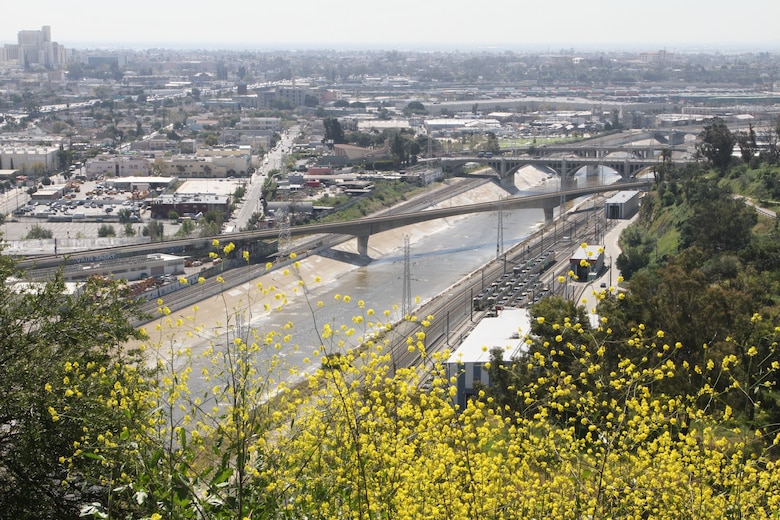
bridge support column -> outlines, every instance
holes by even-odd
[[[365,235],[356,237],[357,241],[357,247],[358,253],[361,257],[368,258],[368,243],[369,235]]]
[[[513,194],[519,192],[515,184],[515,177],[514,173],[505,174],[503,171],[500,175],[500,186],[509,192]]]
[[[545,224],[545,225],[552,224],[554,219],[554,207],[544,207],[543,210],[544,210]]]

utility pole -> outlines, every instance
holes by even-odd
[[[503,199],[499,198],[499,206],[497,228],[496,260],[499,260],[503,252],[503,245],[504,241],[503,234],[503,207],[502,200]]]
[[[411,276],[410,251],[410,242],[409,235],[404,235],[404,263],[402,299],[402,313],[404,318],[411,313]]]
[[[278,251],[279,257],[286,256],[291,248],[291,241],[290,228],[291,224],[290,219],[291,218],[290,214],[289,207],[283,207],[278,210],[279,214],[278,225],[279,225],[278,246]]]

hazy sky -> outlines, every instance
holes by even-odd
[[[0,19],[0,43],[16,43],[17,31],[51,25],[53,40],[68,47],[169,47],[273,49],[308,48],[356,48],[468,50],[478,48],[555,51],[572,47],[576,50],[715,50],[780,50],[780,1],[776,0],[660,0],[644,1],[622,0],[493,0],[464,2],[433,0],[347,0],[249,1],[155,0],[16,0],[5,2]]]

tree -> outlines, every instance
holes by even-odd
[[[342,127],[337,118],[326,118],[323,120],[324,128],[324,143],[343,144],[347,141]]]
[[[34,224],[30,229],[24,239],[49,239],[53,238],[53,232],[49,229],[44,228],[39,224]]]
[[[672,158],[672,151],[668,148],[663,148],[660,153],[661,163],[658,167],[653,169],[654,174],[656,175],[655,179],[657,184],[665,182],[667,174],[672,166],[671,162]]]
[[[116,237],[116,232],[113,226],[109,224],[101,224],[97,231],[97,237]]]
[[[219,142],[218,136],[215,132],[210,132],[204,139],[204,144],[211,147],[216,146]]]
[[[34,118],[39,116],[41,107],[39,98],[36,95],[29,91],[25,91],[22,96],[24,103],[24,108],[29,118]]]
[[[637,284],[638,297],[607,295],[603,298],[626,316],[651,299],[650,320],[660,311],[675,329],[651,327],[643,322],[613,324],[616,314],[605,314],[597,325],[573,302],[551,297],[533,309],[528,338],[515,338],[517,356],[506,360],[507,347],[489,348],[490,360],[481,367],[502,389],[481,388],[462,406],[453,405],[450,381],[466,378],[466,368],[443,365],[450,355],[433,349],[435,318],[410,316],[397,323],[388,310],[386,324],[366,303],[339,294],[333,301],[351,318],[343,328],[326,320],[321,326],[310,372],[300,386],[284,384],[278,392],[272,370],[289,370],[280,349],[294,348],[293,325],[248,327],[249,313],[228,303],[215,328],[201,326],[197,308],[172,314],[162,301],[157,302],[160,316],[142,345],[155,352],[156,385],[151,388],[143,371],[108,370],[116,364],[79,359],[77,364],[39,361],[48,378],[29,382],[47,402],[19,408],[24,415],[31,409],[50,422],[26,420],[28,425],[67,427],[53,440],[69,449],[45,454],[55,470],[41,473],[43,483],[66,480],[64,496],[78,495],[83,515],[106,518],[456,518],[642,518],[651,503],[659,518],[772,517],[780,476],[774,468],[776,421],[764,414],[776,377],[778,331],[769,319],[752,313],[728,293],[712,292],[699,299],[689,290],[712,285],[698,269],[707,259],[698,251],[670,263],[675,269],[663,276]],[[276,306],[290,298],[307,298],[310,275],[295,261],[271,283],[246,289],[245,297]],[[683,327],[715,339],[690,359],[676,334]],[[393,366],[391,351],[401,346],[420,361],[412,367]],[[13,517],[64,518],[75,516],[36,511],[8,509]],[[197,365],[189,347],[197,341],[208,343],[205,364]],[[34,302],[50,310],[42,327],[68,309],[57,302]],[[233,255],[234,245],[213,242],[212,259]],[[207,382],[207,395],[196,395],[188,385],[196,375]],[[61,327],[51,327],[51,340],[66,341]],[[114,323],[112,316],[100,315],[96,327]],[[418,378],[424,367],[431,376],[426,388]],[[86,312],[105,312],[102,300]],[[16,399],[15,392],[4,392],[0,401]],[[73,400],[76,389],[85,396],[84,402]],[[715,323],[700,322],[710,313]],[[57,471],[70,470],[64,480]]]
[[[620,111],[617,109],[613,109],[611,114],[610,129],[615,130],[622,128],[620,117]]]
[[[424,115],[428,113],[426,109],[422,103],[418,101],[411,101],[404,110],[405,115]]]
[[[32,164],[31,169],[31,173],[36,177],[43,177],[46,173],[46,164],[42,162],[37,162]]]
[[[67,67],[67,76],[69,80],[73,81],[77,81],[84,78],[84,66],[80,63],[70,63]]]
[[[400,132],[395,134],[392,141],[391,146],[391,151],[393,159],[393,162],[396,167],[406,164],[407,160],[407,156],[406,147]]]
[[[72,161],[74,154],[73,150],[65,150],[63,146],[61,145],[57,153],[59,169],[69,173],[68,168]]]
[[[713,118],[705,121],[704,128],[699,135],[700,142],[697,146],[697,151],[710,162],[711,165],[723,175],[730,164],[732,159],[732,154],[736,139],[722,118]]]
[[[166,166],[166,161],[160,157],[156,157],[153,162],[151,168],[153,175],[160,176],[165,172]]]
[[[751,231],[757,222],[758,218],[755,210],[741,202],[724,196],[723,198],[705,199],[694,206],[693,214],[678,225],[680,233],[680,248],[695,246],[708,253],[728,251],[739,252],[751,242]]]
[[[176,235],[182,237],[187,237],[191,236],[194,231],[196,227],[195,223],[190,219],[184,219],[181,223],[179,230],[177,230]]]
[[[127,321],[135,314],[136,305],[125,299],[125,284],[89,279],[78,294],[67,291],[62,277],[58,275],[48,282],[33,284],[23,291],[16,290],[11,280],[24,277],[7,256],[0,257],[0,410],[0,507],[8,518],[48,518],[77,519],[84,503],[104,502],[109,490],[106,486],[111,480],[111,469],[101,465],[101,456],[85,457],[79,447],[100,446],[106,455],[113,450],[97,439],[119,439],[123,431],[137,431],[134,417],[147,416],[148,409],[135,400],[131,403],[118,398],[117,390],[136,392],[147,386],[134,356],[122,352],[120,345],[128,339],[141,336]]]
[[[735,133],[736,144],[739,146],[741,157],[744,163],[750,165],[753,158],[754,158],[758,148],[756,140],[756,133],[751,123],[748,132],[740,131]]]
[[[487,132],[486,137],[487,135],[487,142],[485,150],[495,154],[500,154],[500,149],[498,139],[494,132]]]
[[[626,247],[618,256],[615,261],[615,264],[626,280],[630,280],[635,273],[649,264],[650,256],[637,247]]]
[[[118,210],[117,215],[120,223],[125,224],[130,223],[134,214],[132,210],[128,208],[122,208]]]
[[[143,230],[143,236],[150,236],[153,241],[157,241],[158,240],[162,241],[164,237],[164,224],[156,220],[152,220]]]

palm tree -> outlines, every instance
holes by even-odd
[[[661,163],[660,167],[654,170],[655,173],[657,173],[656,179],[656,183],[664,182],[666,173],[671,164],[672,156],[672,151],[668,148],[663,148],[660,153]]]

